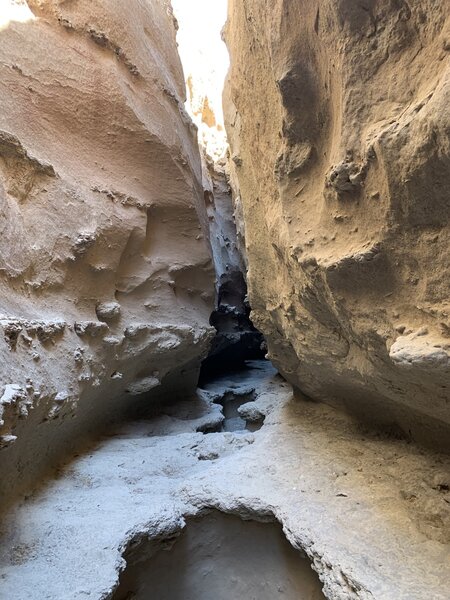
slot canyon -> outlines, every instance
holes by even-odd
[[[0,0],[0,600],[450,600],[450,3],[443,0]]]

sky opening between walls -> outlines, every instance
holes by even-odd
[[[199,129],[199,142],[213,159],[217,160],[223,156],[226,150],[227,144],[223,120],[222,99],[222,91],[229,64],[229,56],[225,45],[221,38],[221,32],[227,17],[227,0],[172,0],[173,9],[179,25],[177,38],[187,86],[187,99],[186,108]]]

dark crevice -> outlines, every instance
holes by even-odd
[[[237,228],[233,200],[226,163],[220,162],[213,163],[205,156],[205,205],[209,226],[209,236],[216,277],[216,303],[209,322],[216,330],[216,335],[212,343],[208,357],[203,362],[200,378],[200,385],[209,379],[245,368],[245,360],[257,360],[264,359],[267,351],[263,336],[254,326],[250,317],[251,311],[247,295],[245,248],[245,241],[241,227]]]
[[[260,360],[265,359],[267,348],[263,335],[254,326],[250,318],[251,311],[247,296],[247,287],[242,271],[235,269],[222,275],[219,282],[216,308],[211,315],[210,323],[216,330],[216,335],[212,343],[209,354],[202,364],[199,383],[201,385],[212,378],[225,373],[229,373],[244,369],[246,360]]]
[[[227,392],[219,402],[223,409],[224,420],[222,424],[222,431],[234,432],[239,431],[243,431],[247,429],[247,421],[239,414],[239,408],[244,404],[248,402],[252,402],[256,399],[254,393],[238,395],[233,392]]]

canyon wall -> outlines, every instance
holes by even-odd
[[[203,371],[207,374],[227,371],[243,367],[246,360],[264,358],[264,340],[260,332],[256,330],[249,317],[250,313],[245,277],[246,267],[242,250],[243,246],[236,228],[233,200],[229,182],[229,175],[226,160],[213,162],[205,155],[203,177],[205,204],[208,218],[209,236],[216,277],[216,305],[209,321],[217,331],[211,346],[209,355],[203,363]]]
[[[1,301],[0,332],[0,461],[2,472],[1,493],[26,488],[44,467],[73,449],[76,439],[141,405],[156,402],[160,395],[187,394],[196,384],[200,360],[207,351],[213,331],[208,322],[213,307],[214,279],[206,233],[207,221],[203,197],[201,165],[195,130],[184,110],[185,88],[176,46],[174,19],[168,0],[143,1],[101,0],[31,0],[27,3],[10,1],[11,20],[3,19],[0,31],[0,287]]]
[[[284,376],[311,398],[329,402],[411,438],[449,447],[450,399],[449,243],[450,187],[450,18],[448,4],[424,0],[410,4],[403,0],[369,0],[357,4],[346,0],[230,0],[226,39],[231,56],[231,66],[224,98],[239,229],[245,237],[252,319],[266,336],[271,359]]]

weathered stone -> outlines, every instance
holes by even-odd
[[[182,529],[189,531],[191,517],[204,517],[211,509],[261,522],[280,521],[286,538],[310,560],[328,600],[447,600],[450,571],[447,548],[450,540],[449,457],[424,451],[402,440],[365,433],[354,419],[333,408],[296,395],[267,362],[254,362],[247,372],[229,375],[210,383],[195,396],[163,408],[163,413],[151,419],[125,423],[111,432],[94,448],[73,460],[46,489],[39,489],[2,519],[0,596],[7,597],[76,600],[81,597],[121,599],[133,592],[138,598],[165,597],[169,584],[162,586],[165,574],[155,553],[161,549],[175,581],[180,572],[179,591],[167,597],[211,599],[210,589],[190,596],[187,581],[202,582],[231,567],[229,586],[221,587],[223,600],[252,597],[252,590],[234,597],[231,587],[237,566],[214,562],[221,539],[212,526],[204,529],[200,546],[209,553],[199,565],[192,565],[192,552],[182,558],[167,551]],[[252,389],[255,399],[244,406],[265,417],[264,426],[257,433],[220,431],[221,406],[215,402],[233,394],[244,397]],[[284,594],[270,587],[277,576],[272,559],[270,569],[253,570],[265,585],[258,598],[322,598],[322,594]],[[139,590],[139,581],[126,581],[136,558],[148,583],[147,590]],[[279,545],[264,534],[257,546],[268,551]],[[247,573],[257,551],[238,556]],[[245,521],[241,530],[231,531],[242,552]]]
[[[364,5],[344,0],[281,0],[271,3],[255,0],[231,0],[225,35],[232,61],[224,97],[231,158],[230,165],[239,225],[245,236],[250,300],[254,324],[264,333],[273,362],[289,380],[309,396],[350,410],[373,423],[399,426],[408,437],[450,448],[450,371],[444,333],[449,324],[450,206],[449,134],[450,124],[449,65],[443,50],[449,38],[448,4],[425,1],[411,3],[382,0]],[[429,331],[429,338],[411,340],[405,336],[425,326]]]
[[[18,425],[18,414],[12,410],[7,435],[18,433],[16,442],[2,451],[0,492],[10,496],[16,488],[26,488],[50,463],[75,447],[76,440],[121,415],[133,403],[126,392],[149,362],[157,364],[165,386],[172,379],[173,390],[193,388],[201,357],[208,349],[211,328],[208,323],[213,297],[213,272],[205,235],[206,226],[200,157],[196,137],[183,107],[185,88],[177,51],[173,18],[168,2],[89,1],[31,0],[27,3],[7,0],[2,3],[0,26],[0,258],[2,306],[0,352],[0,397],[12,379],[22,388],[28,376],[42,393],[39,400],[30,398],[35,410]],[[137,337],[122,345],[124,329],[130,333],[136,323],[144,323],[147,334],[169,327],[177,345],[149,343]],[[54,397],[61,390],[70,390],[75,418],[55,419],[67,412]],[[172,266],[178,265],[180,275],[168,275]],[[167,284],[175,278],[176,295]],[[185,366],[190,377],[179,376]],[[115,372],[123,373],[121,379],[110,377]]]

